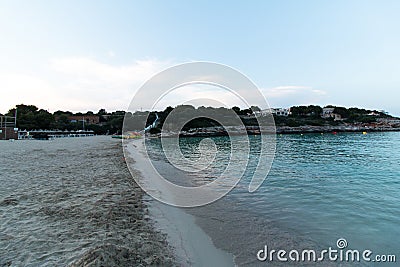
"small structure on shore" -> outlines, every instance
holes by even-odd
[[[127,133],[120,135],[112,135],[112,138],[123,139],[137,139],[142,137],[142,134],[138,132],[127,132]]]
[[[18,129],[16,126],[16,114],[13,118],[13,116],[0,116],[0,140],[3,140],[18,139]]]

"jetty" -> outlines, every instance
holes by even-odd
[[[47,140],[56,138],[75,137],[80,137],[95,136],[94,131],[90,130],[75,130],[77,131],[71,130],[72,131],[64,130],[65,131],[59,130],[31,130],[29,131],[25,130],[21,130],[23,131],[18,131],[18,139],[32,139]]]

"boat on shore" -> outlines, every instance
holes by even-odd
[[[137,139],[142,137],[143,136],[139,133],[135,132],[129,132],[129,133],[118,135],[114,135],[110,136],[113,138],[120,139]]]

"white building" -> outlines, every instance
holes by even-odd
[[[378,110],[378,112],[380,112],[386,115],[390,115],[388,114],[390,113],[384,110]]]
[[[329,118],[334,117],[334,112],[333,114],[334,108],[326,107],[324,107],[322,111],[322,113],[321,117],[324,118]]]
[[[334,113],[334,108],[326,107],[324,107],[322,112],[321,117],[326,119],[327,118],[334,118],[334,121],[342,121],[343,119],[341,115],[339,114]]]
[[[259,111],[254,112],[254,115],[257,117],[261,117],[269,115],[267,114],[272,114],[278,116],[287,116],[291,113],[290,112],[288,108],[270,108],[272,109],[267,109]]]
[[[272,108],[272,112],[274,115],[281,116],[288,116],[290,112],[291,111],[287,108]]]

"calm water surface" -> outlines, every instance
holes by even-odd
[[[208,206],[201,216],[216,217],[238,222],[233,230],[226,226],[227,231],[224,235],[237,235],[237,240],[253,240],[254,248],[259,248],[269,241],[270,233],[266,232],[264,239],[262,231],[242,231],[236,228],[264,229],[259,224],[265,224],[265,228],[273,228],[288,235],[291,240],[286,247],[280,243],[284,249],[293,249],[292,244],[296,244],[298,239],[306,239],[322,248],[335,247],[337,238],[345,238],[348,243],[348,248],[361,250],[368,249],[377,254],[396,254],[400,259],[400,244],[397,238],[400,234],[400,133],[396,132],[363,134],[358,133],[289,135],[277,136],[277,145],[275,159],[267,179],[255,193],[246,192],[258,156],[261,143],[257,136],[250,137],[251,142],[250,163],[240,183],[227,197],[220,201],[224,207],[217,209],[218,202]],[[230,145],[227,137],[213,138],[218,148],[216,159],[207,170],[198,174],[191,182],[198,184],[211,181],[221,173],[229,160]],[[199,157],[198,146],[201,138],[187,138],[180,141],[182,153],[189,158]],[[161,147],[159,140],[152,140],[146,143],[155,154],[159,155]],[[213,237],[211,232],[212,238],[223,238],[217,234]],[[225,244],[228,249],[233,246]],[[233,138],[248,138],[243,136]],[[250,213],[253,218],[249,220]]]

